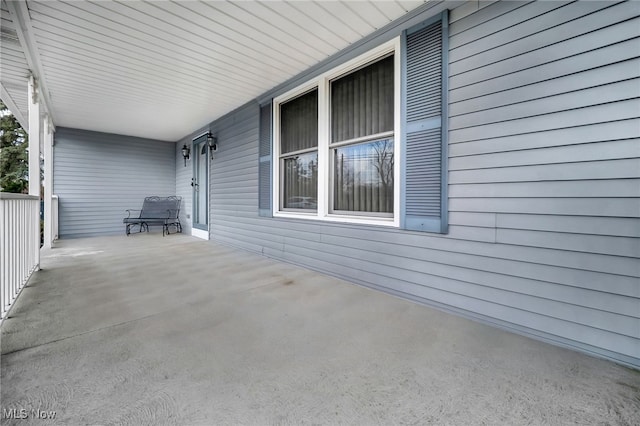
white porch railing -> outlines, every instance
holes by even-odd
[[[37,196],[7,193],[0,193],[0,320],[4,319],[7,313],[34,271],[38,269],[40,258],[40,202]]]

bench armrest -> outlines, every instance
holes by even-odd
[[[132,210],[134,212],[138,211],[136,212],[141,212],[141,210],[132,209],[128,209],[124,211],[128,212],[127,213],[127,218],[131,218],[131,214]]]

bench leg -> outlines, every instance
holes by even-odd
[[[142,232],[142,230],[145,225],[144,223],[136,224],[138,223],[129,223],[125,225],[127,226],[126,227],[125,231],[127,236],[129,236],[131,233],[131,227],[137,225],[139,226],[139,228],[138,232]]]
[[[167,224],[167,233],[170,234],[169,229],[170,225],[171,226],[175,227],[175,232],[178,233],[182,233],[182,228],[180,222],[175,222]]]

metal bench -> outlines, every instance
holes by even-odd
[[[177,196],[161,197],[155,196],[145,197],[141,210],[126,209],[127,217],[122,220],[126,225],[126,235],[130,235],[131,225],[138,225],[140,233],[144,228],[148,233],[149,229],[149,225],[163,225],[163,238],[165,234],[170,234],[169,230],[169,226],[175,226],[177,232],[181,234],[182,228],[179,219],[179,214],[181,201],[181,197]],[[138,217],[132,217],[132,212],[139,212]]]

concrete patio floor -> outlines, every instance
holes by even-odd
[[[181,235],[147,234],[60,241],[42,257],[42,270],[33,277],[2,327],[1,409],[27,413],[25,420],[8,419],[3,411],[2,424],[128,424],[132,425],[317,424],[371,425],[376,424],[508,424],[608,424],[631,425],[640,423],[640,372],[607,361],[543,343],[251,253]],[[55,411],[55,419],[37,419],[37,412]]]

